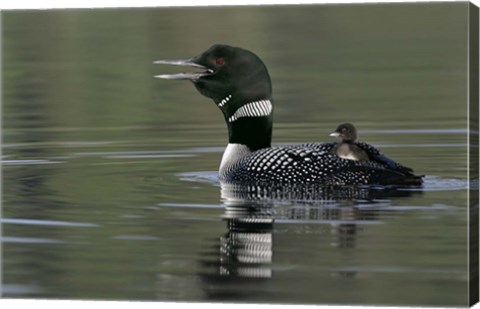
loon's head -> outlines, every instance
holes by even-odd
[[[353,124],[349,123],[344,123],[339,125],[335,131],[330,134],[330,136],[339,137],[344,142],[355,142],[357,139],[357,130],[355,126]]]
[[[155,64],[167,64],[194,67],[201,70],[196,72],[156,75],[155,78],[174,80],[190,80],[201,94],[212,99],[222,112],[229,129],[229,142],[247,145],[253,150],[270,146],[272,130],[272,112],[273,114],[271,80],[265,65],[260,58],[250,51],[241,48],[224,45],[216,44],[197,56],[185,59],[165,60],[154,61]]]

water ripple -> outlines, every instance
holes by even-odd
[[[8,224],[31,225],[54,226],[78,227],[98,227],[99,225],[91,223],[75,222],[62,221],[46,220],[27,219],[19,218],[1,218],[0,221],[1,224]]]
[[[42,293],[46,293],[45,289],[35,285],[21,284],[3,284],[1,285],[0,286],[0,295],[26,295],[36,293],[34,294]]]
[[[52,164],[56,164],[65,163],[62,161],[54,161],[39,159],[37,160],[2,160],[1,163],[3,165],[33,165]]]
[[[137,154],[135,155],[115,155],[105,156],[105,158],[112,159],[140,159],[161,158],[178,158],[191,157],[195,157],[195,155],[191,154],[148,154],[150,155],[142,154]]]
[[[404,133],[413,134],[467,134],[469,130],[462,128],[453,128],[449,129],[403,129],[381,130],[375,130],[371,132],[375,132],[382,133],[395,134],[406,134]]]
[[[17,243],[38,244],[54,244],[67,243],[64,241],[55,239],[45,238],[22,237],[17,237],[3,236],[5,237],[0,237],[0,242],[7,243]]]
[[[402,188],[402,190],[415,191],[444,191],[461,190],[465,190],[469,188],[469,180],[465,179],[442,178],[434,176],[428,176],[428,175],[424,177],[424,182],[423,187],[415,188]],[[476,186],[471,186],[473,190]],[[477,188],[478,191],[478,185]]]
[[[219,179],[217,171],[201,171],[197,172],[188,172],[175,174],[180,177],[180,180],[184,181],[197,182],[204,183],[208,183],[216,185],[220,185]]]
[[[351,266],[337,267],[333,269],[336,271],[361,272],[367,272],[390,273],[414,273],[437,274],[464,274],[464,270],[462,269],[426,268],[409,267],[389,266],[363,266],[359,265],[357,266]]]
[[[223,205],[205,204],[191,204],[173,203],[161,203],[157,204],[160,206],[171,207],[175,207],[194,208],[206,208],[204,209],[211,208],[221,208],[225,207]]]
[[[141,240],[154,241],[162,239],[160,238],[155,236],[145,235],[116,235],[118,236],[114,236],[113,239],[120,240]]]
[[[133,151],[105,151],[83,152],[77,152],[73,154],[76,156],[85,157],[85,156],[89,157],[90,156],[97,157],[102,156],[106,157],[115,156],[137,156],[160,155],[168,155],[187,154],[192,155],[200,153],[222,153],[225,149],[225,147],[202,147],[200,148],[183,149],[165,150],[155,150]]]
[[[306,220],[298,219],[276,219],[275,221],[276,223],[285,224],[323,224],[327,225],[338,224],[338,225],[342,224],[363,225],[375,225],[382,224],[384,223],[380,221],[376,221],[354,220],[314,220],[304,219]]]

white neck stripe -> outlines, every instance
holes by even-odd
[[[222,101],[217,104],[219,105],[217,106],[222,107],[231,99],[232,95],[228,95],[228,96],[221,100]]]
[[[269,115],[272,111],[273,107],[270,100],[259,100],[261,101],[256,101],[248,103],[244,105],[237,109],[233,115],[229,117],[228,121],[233,122],[243,117],[258,117],[265,116]]]

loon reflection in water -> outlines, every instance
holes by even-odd
[[[299,200],[295,204],[289,203],[282,204],[280,200],[274,199],[266,199],[261,187],[243,192],[244,186],[232,187],[222,186],[222,198],[225,208],[222,218],[226,223],[226,232],[213,240],[217,244],[207,252],[203,252],[200,262],[202,266],[202,271],[199,275],[203,283],[202,288],[209,300],[236,300],[253,301],[257,298],[265,297],[265,293],[275,292],[268,288],[268,280],[275,276],[276,269],[281,268],[283,254],[277,251],[275,246],[278,235],[283,229],[298,230],[298,234],[305,234],[304,228],[309,232],[333,234],[336,240],[332,243],[311,245],[334,246],[341,250],[346,250],[357,247],[358,233],[363,230],[359,227],[380,222],[381,210],[375,206],[375,194],[368,194],[368,190],[364,191],[361,195],[369,200],[364,201],[366,207],[359,207],[363,203],[351,198],[346,198],[342,200],[316,201],[312,203],[299,203],[301,195],[297,192]],[[348,269],[330,269],[331,275],[351,278],[357,276],[357,271]],[[388,204],[388,196],[387,192],[382,192],[381,205]],[[408,196],[416,192],[404,191],[403,195]],[[361,196],[350,192],[349,196]]]
[[[188,66],[201,70],[196,72],[156,75],[157,78],[173,80],[190,80],[201,94],[212,99],[223,114],[228,128],[229,143],[223,155],[219,171],[220,180],[227,183],[246,184],[280,184],[284,185],[301,184],[351,185],[365,184],[398,185],[422,185],[422,178],[413,174],[411,170],[386,157],[369,144],[367,152],[373,155],[374,159],[364,160],[345,160],[330,152],[336,143],[314,143],[271,148],[273,112],[273,104],[271,80],[266,67],[260,58],[250,51],[241,48],[224,45],[214,45],[198,56],[189,59],[159,60],[154,63]]]

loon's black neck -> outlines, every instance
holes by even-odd
[[[245,118],[239,119],[233,123],[227,123],[228,129],[229,143],[242,144],[248,146],[251,151],[254,151],[263,148],[271,147],[272,129],[272,116]]]
[[[234,144],[239,144],[246,145],[252,151],[271,146],[272,132],[273,111],[272,98],[267,98],[247,99],[239,97],[235,95],[228,95],[221,100],[217,100],[216,104],[221,110],[224,116],[228,129],[228,135],[229,143]]]

